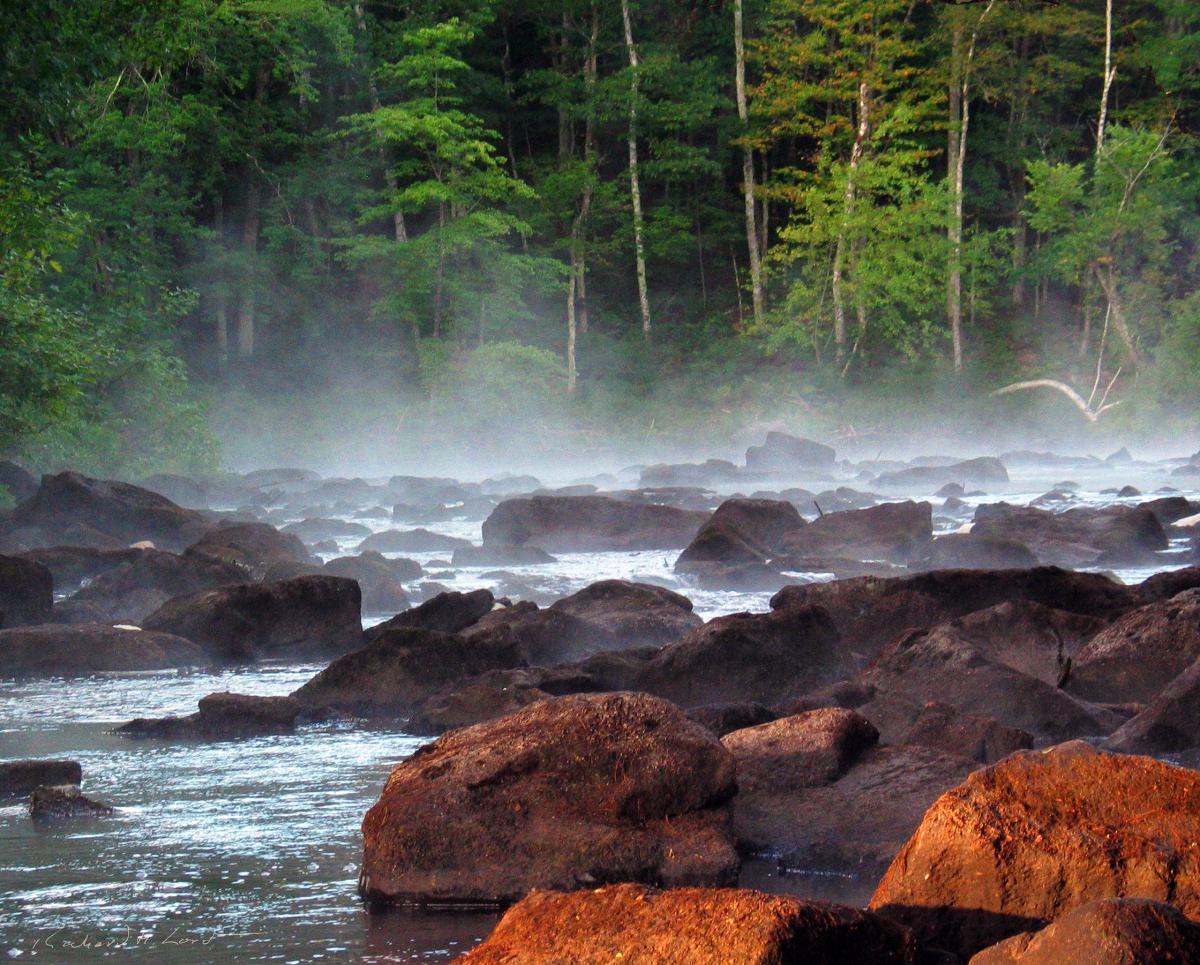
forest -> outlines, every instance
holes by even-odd
[[[1184,0],[623,0],[50,0],[4,4],[0,19],[0,451],[37,467],[126,474],[205,470],[237,456],[238,439],[365,434],[468,442],[535,437],[539,446],[593,445],[598,437],[694,437],[757,419],[797,417],[823,423],[827,436],[882,433],[889,419],[934,397],[1006,421],[1043,406],[1074,426],[1165,436],[1191,423],[1200,394],[1200,151],[1200,5]]]

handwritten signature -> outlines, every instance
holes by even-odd
[[[175,927],[168,933],[142,929],[135,932],[130,926],[121,930],[103,933],[83,932],[68,933],[64,928],[56,930],[47,935],[36,938],[29,950],[33,953],[44,950],[123,949],[144,949],[164,947],[207,947],[221,937],[245,937],[231,935],[223,936],[218,932],[192,934],[182,927]]]

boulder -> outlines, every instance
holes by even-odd
[[[768,705],[783,701],[852,674],[856,665],[825,610],[814,607],[760,614],[741,613],[712,620],[664,648],[647,663],[639,677],[638,688],[671,700],[683,707],[695,707],[713,703],[754,702]]]
[[[718,738],[730,733],[774,721],[777,717],[774,711],[760,704],[750,703],[723,703],[705,705],[689,709],[686,714],[690,719],[712,731]]]
[[[865,750],[877,744],[879,733],[866,718],[852,711],[839,708],[827,708],[782,718],[729,733],[721,741],[733,755],[737,764],[739,795],[735,807],[759,792],[773,793],[827,785],[837,780]]]
[[[306,709],[323,712],[335,712],[370,718],[406,718],[423,701],[447,687],[491,670],[519,667],[524,662],[518,645],[513,639],[466,641],[458,636],[416,627],[396,627],[381,635],[362,648],[337,659],[293,693]]]
[[[392,629],[404,627],[422,628],[445,633],[456,633],[472,625],[495,607],[494,595],[488,589],[478,589],[470,592],[450,591],[441,592],[416,607],[402,612],[390,619],[367,630],[364,635],[364,641],[370,642]]]
[[[268,524],[251,522],[224,523],[214,526],[184,552],[188,558],[209,558],[240,566],[255,580],[263,580],[269,572],[287,564],[316,565],[320,561],[312,556],[298,537],[291,533],[283,533]]]
[[[365,537],[371,535],[371,530],[365,525],[351,521],[333,518],[310,517],[284,526],[281,531],[286,534],[295,535],[305,543],[310,544],[326,540],[335,540],[343,538]]]
[[[187,476],[176,474],[163,473],[149,476],[140,481],[139,485],[143,488],[163,496],[180,506],[192,509],[209,509],[208,493],[204,484]]]
[[[1168,539],[1157,517],[1148,509],[1117,505],[1102,508],[1082,507],[1056,512],[1030,507],[1017,507],[1001,503],[977,507],[971,533],[977,536],[1011,540],[1024,544],[1044,563],[1072,567],[1134,563],[1153,561],[1157,552],[1168,547]]]
[[[34,789],[30,797],[29,813],[34,822],[40,824],[51,824],[63,821],[112,815],[116,810],[111,806],[84,796],[77,785],[43,785]]]
[[[660,648],[652,646],[645,646],[637,648],[600,653],[566,666],[585,674],[594,681],[596,690],[600,691],[635,690],[638,679],[646,664],[650,661]]]
[[[135,560],[140,557],[144,550],[129,548],[109,550],[77,546],[58,546],[20,552],[15,558],[32,561],[46,567],[51,573],[56,591],[62,593],[78,588],[83,581],[93,579],[103,573]]]
[[[972,533],[952,533],[934,538],[921,549],[909,563],[910,568],[922,570],[962,568],[973,569],[1016,569],[1038,566],[1038,560],[1025,545],[1014,540],[996,538]]]
[[[1162,602],[1152,603],[1128,613],[1095,635],[1075,654],[1071,676],[1065,687],[1072,693],[1089,700],[1119,702],[1146,702],[1200,658],[1200,589],[1190,589]]]
[[[919,554],[932,537],[932,508],[928,502],[909,502],[885,503],[864,509],[827,513],[806,526],[787,533],[781,540],[781,550],[786,556],[811,560],[829,559],[880,560],[896,563],[906,563]]]
[[[469,540],[433,532],[427,529],[418,528],[404,531],[390,530],[371,534],[362,541],[357,548],[358,552],[375,551],[386,553],[393,552],[452,552],[456,549],[471,545]]]
[[[26,796],[41,785],[80,785],[82,780],[82,769],[79,762],[71,760],[17,760],[0,762],[0,796]]]
[[[1189,500],[1185,497],[1176,495],[1161,497],[1138,504],[1138,508],[1148,510],[1154,514],[1164,528],[1182,519],[1193,516],[1200,512],[1200,502]]]
[[[1103,746],[1107,749],[1124,753],[1161,755],[1176,753],[1200,745],[1200,658],[1186,670],[1177,676],[1150,699],[1149,703],[1111,735]]]
[[[389,559],[374,551],[366,551],[355,556],[341,557],[331,560],[324,565],[324,573],[355,580],[359,584],[362,595],[362,606],[364,611],[394,613],[409,606],[409,597],[402,583],[418,579],[424,571],[418,562],[407,558]]]
[[[45,622],[49,617],[53,603],[53,580],[50,570],[32,559],[0,555],[0,627],[8,627]]]
[[[93,479],[74,472],[43,476],[37,492],[14,509],[8,523],[9,532],[18,531],[36,535],[30,546],[51,546],[75,543],[110,548],[112,542],[126,545],[148,539],[158,548],[179,552],[199,538],[210,525],[200,513],[179,506],[156,493],[125,483]],[[83,527],[102,535],[106,539],[71,540],[71,535],[80,531],[75,527]]]
[[[686,633],[702,625],[703,621],[693,612],[693,604],[687,597],[660,586],[621,580],[601,580],[551,604],[550,609],[567,613],[605,630],[615,638],[620,648],[660,647],[679,639]]]
[[[71,626],[43,625],[0,630],[0,677],[66,677],[88,675],[95,673],[158,670],[183,667],[198,667],[210,664],[211,658],[202,648],[182,637],[163,633],[93,624]]]
[[[451,560],[453,566],[513,566],[534,565],[555,562],[555,558],[536,546],[523,546],[496,544],[486,544],[482,546],[462,546],[454,549]]]
[[[1137,898],[1110,898],[1081,905],[1040,931],[1017,934],[971,957],[969,965],[1135,965],[1139,963],[1168,962],[1178,965],[1200,965],[1200,925],[1190,920],[1169,904]]]
[[[725,884],[736,878],[738,862],[729,825],[728,801],[736,791],[733,758],[709,732],[690,721],[674,706],[643,694],[575,695],[537,702],[510,716],[448,733],[393,769],[379,800],[363,820],[364,854],[359,891],[367,898],[384,902],[429,901],[512,902],[535,888],[573,889],[606,882],[654,883],[669,886]]]
[[[522,602],[513,606],[498,608],[483,616],[479,621],[461,632],[467,641],[487,641],[488,647],[498,647],[506,640],[516,647],[529,664],[546,665],[581,660],[598,653],[620,649],[622,644],[603,627],[591,623],[564,610],[541,609],[533,602]]]
[[[532,544],[551,552],[588,552],[612,550],[672,549],[685,547],[708,518],[707,513],[668,506],[630,502],[599,496],[535,496],[502,501],[482,524],[484,545],[517,546]]]
[[[593,679],[584,672],[571,668],[520,667],[506,670],[494,670],[450,685],[420,702],[405,722],[405,731],[416,734],[437,735],[449,730],[468,726],[512,714],[534,702],[568,694],[598,691]]]
[[[807,439],[792,436],[782,432],[769,431],[763,444],[749,447],[745,455],[746,469],[750,472],[783,473],[829,473],[835,468],[836,452],[832,447]]]
[[[719,459],[708,459],[704,463],[666,464],[655,464],[641,470],[638,484],[640,488],[689,488],[715,486],[737,482],[741,477],[742,471],[730,461]]]
[[[225,587],[173,599],[146,618],[143,628],[177,635],[196,642],[218,662],[242,663],[265,659],[299,660],[345,653],[362,644],[360,588],[354,580],[324,575],[303,577],[267,584],[250,584]]]
[[[1007,726],[1030,732],[1037,737],[1060,740],[1072,737],[1104,736],[1117,729],[1124,720],[1111,712],[1082,702],[1051,685],[984,656],[949,624],[928,629],[907,631],[889,643],[859,676],[858,682],[875,687],[876,693],[909,701],[918,710],[934,699],[950,705],[960,712],[991,718]],[[886,740],[898,737],[880,726]],[[871,718],[870,704],[860,710]]]
[[[676,561],[675,570],[680,573],[704,574],[713,569],[742,564],[765,564],[770,557],[776,555],[786,534],[805,527],[804,521],[791,502],[775,500],[734,498],[721,504]]]
[[[925,961],[910,934],[885,919],[857,909],[748,890],[680,888],[660,892],[635,885],[614,885],[566,894],[537,890],[508,911],[484,943],[457,960],[463,965],[560,965],[611,965],[614,961],[658,965],[681,962],[690,965],[845,965],[852,962],[880,965],[907,965]]]
[[[263,696],[221,692],[208,695],[199,701],[197,713],[183,717],[169,717],[156,719],[138,718],[115,729],[115,733],[134,738],[181,739],[214,739],[221,740],[291,733],[302,708],[301,703],[291,696]]]
[[[912,927],[924,942],[965,957],[1015,934],[1038,929],[1089,902],[1115,897],[1146,898],[1174,903],[1189,918],[1200,913],[1200,774],[1146,758],[1101,753],[1079,741],[1040,752],[1021,752],[973,774],[938,800],[892,863],[873,896],[870,907]]]
[[[1017,751],[1032,748],[1034,741],[1033,735],[1017,728],[1007,726],[991,718],[962,713],[948,704],[932,701],[927,703],[902,739],[900,743],[930,747],[986,764],[994,763]]]
[[[881,474],[874,480],[874,485],[887,489],[895,489],[912,492],[935,489],[950,483],[970,485],[987,485],[1008,482],[1009,476],[1003,463],[995,457],[980,457],[943,466],[915,466]]]
[[[1157,602],[1167,600],[1186,590],[1200,587],[1200,566],[1191,566],[1157,573],[1131,588],[1134,596],[1134,604]]]
[[[886,579],[870,577],[783,587],[770,601],[773,611],[816,605],[826,609],[849,646],[856,652],[871,656],[893,637],[910,628],[928,627],[1008,601],[1029,601],[1056,609],[1110,620],[1135,605],[1130,589],[1100,574],[1079,573],[1052,567],[1039,567],[1031,569],[990,571],[978,570],[941,570],[910,576]]]

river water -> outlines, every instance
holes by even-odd
[[[495,923],[495,913],[400,910],[371,914],[356,897],[361,817],[377,798],[390,768],[423,742],[397,731],[328,724],[303,726],[293,735],[214,743],[132,742],[109,732],[131,717],[189,713],[207,693],[224,690],[255,694],[287,694],[321,668],[316,665],[291,665],[216,673],[176,672],[102,676],[80,680],[0,681],[0,759],[68,757],[83,763],[85,793],[118,807],[116,816],[40,831],[29,822],[25,802],[0,802],[0,952],[13,961],[64,962],[110,961],[192,963],[449,961],[481,939]],[[704,618],[740,610],[765,611],[770,593],[704,592],[680,583],[671,571],[674,552],[563,554],[554,564],[504,569],[550,596],[563,596],[597,579],[618,577],[660,583],[685,591]],[[860,904],[866,901],[875,882],[793,871],[782,876],[770,861],[758,861],[743,870],[744,885]],[[1150,497],[1154,488],[1172,481],[1160,470],[1144,469],[1082,479],[1076,505],[1096,505],[1114,501],[1099,489],[1133,481]],[[1055,481],[1015,476],[1007,491],[985,497],[1027,504]],[[500,583],[485,567],[434,578],[455,589]],[[479,539],[479,521],[459,520],[428,527],[445,533]],[[1152,570],[1128,570],[1118,574],[1129,583],[1144,579]],[[938,527],[945,532],[958,523],[944,518]],[[367,521],[376,529],[392,528],[391,522]],[[441,554],[411,554],[425,563]],[[796,579],[823,579],[823,574],[802,574]]]

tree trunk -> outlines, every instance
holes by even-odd
[[[749,260],[754,321],[757,325],[761,323],[764,309],[764,296],[761,266],[761,250],[756,222],[755,179],[752,146],[746,142],[743,146],[743,186],[745,217],[745,227]],[[745,83],[745,60],[743,22],[743,0],[734,0],[735,87],[738,114],[743,136],[748,136],[748,107]]]
[[[567,304],[567,346],[566,350],[567,370],[567,385],[569,393],[575,393],[577,377],[576,352],[577,323],[575,305],[577,274],[574,253],[568,281]]]
[[[228,300],[226,287],[229,281],[221,271],[218,281],[218,287],[215,299],[215,335],[218,369],[222,375],[227,371],[229,350],[227,305]],[[225,251],[224,210],[223,197],[218,196],[215,214],[215,230],[219,249],[223,256]]]
[[[840,364],[846,358],[846,317],[843,279],[849,221],[856,197],[856,176],[864,151],[870,128],[870,91],[865,79],[858,84],[858,124],[849,162],[844,196],[843,217],[836,244],[831,281],[834,317],[835,357]]]
[[[639,176],[637,140],[637,110],[639,83],[639,60],[633,37],[629,4],[629,0],[621,0],[625,41],[630,65],[630,96],[628,146],[630,183],[638,291],[643,334],[649,336],[651,329],[651,321],[647,287],[646,266],[643,232],[643,222]]]
[[[1103,150],[1107,118],[1109,97],[1112,83],[1115,78],[1116,69],[1112,62],[1113,6],[1112,0],[1106,0],[1105,45],[1104,71],[1103,86],[1098,121],[1096,147],[1097,158],[1099,158]]]
[[[253,356],[255,348],[255,331],[257,268],[257,248],[260,225],[260,205],[261,185],[256,172],[258,162],[254,162],[247,172],[247,184],[243,226],[243,247],[245,255],[245,272],[237,319],[237,356],[244,359]],[[266,67],[260,67],[256,76],[254,102],[260,109],[265,100],[270,73]]]
[[[385,146],[381,145],[378,152],[383,169],[383,173],[386,185],[393,196],[398,195],[399,183],[392,169]],[[398,242],[404,242],[408,240],[403,212],[398,207],[392,214],[394,239]],[[367,69],[367,84],[372,111],[379,111],[382,105],[378,94],[378,90],[368,62]],[[365,20],[362,3],[356,3],[354,9],[359,30],[365,37],[366,31]]]

